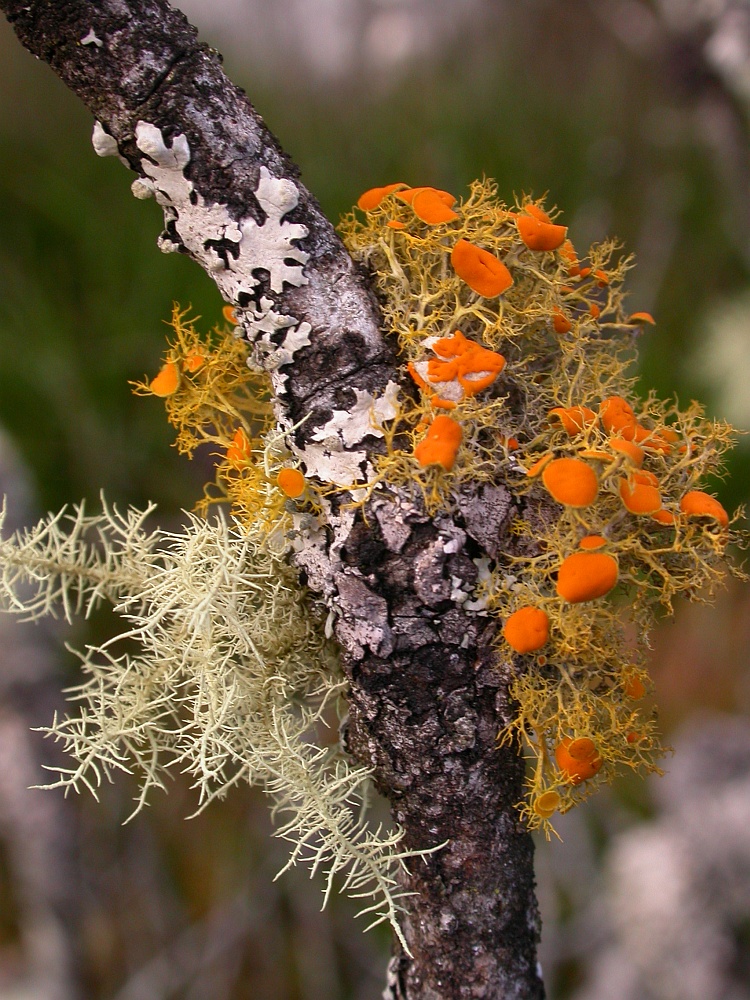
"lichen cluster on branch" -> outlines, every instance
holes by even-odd
[[[720,473],[735,433],[725,422],[708,420],[696,402],[684,410],[651,396],[639,401],[629,371],[639,330],[654,321],[647,312],[626,313],[622,282],[631,263],[612,241],[590,248],[586,260],[580,259],[564,227],[539,202],[525,196],[510,208],[501,202],[491,181],[472,184],[470,196],[460,204],[447,192],[396,184],[367,191],[341,227],[350,253],[370,270],[382,300],[384,325],[395,337],[416,391],[391,428],[377,483],[419,491],[430,509],[457,510],[456,493],[467,482],[505,483],[517,499],[513,552],[497,558],[482,576],[479,595],[486,610],[503,620],[502,654],[517,655],[518,675],[510,691],[518,704],[517,718],[499,737],[520,740],[530,758],[529,795],[520,808],[529,826],[550,828],[550,816],[570,808],[624,766],[649,772],[662,752],[652,709],[644,700],[651,687],[644,664],[647,637],[659,605],[671,612],[674,595],[707,600],[724,576],[726,545],[742,541],[735,522],[701,484]],[[634,622],[638,643],[625,642],[626,621]]]

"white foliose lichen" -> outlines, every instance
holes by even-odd
[[[143,198],[152,193],[165,211],[165,220],[179,240],[163,237],[160,244],[163,250],[168,251],[184,248],[211,274],[227,300],[233,302],[243,293],[254,297],[262,280],[253,273],[257,269],[268,271],[271,291],[281,293],[284,283],[300,287],[308,282],[302,270],[310,255],[293,244],[309,234],[306,226],[283,221],[285,215],[297,205],[299,198],[297,186],[287,178],[274,178],[265,166],[260,167],[260,178],[255,196],[266,217],[260,224],[250,216],[240,220],[233,219],[224,205],[207,203],[184,173],[190,159],[190,149],[185,135],[176,135],[168,147],[160,129],[142,120],[137,124],[135,135],[137,148],[146,156],[140,163],[146,178],[136,181],[135,195]]]

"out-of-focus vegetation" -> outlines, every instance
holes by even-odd
[[[222,33],[216,5],[205,13],[206,41],[228,50],[227,68],[301,167],[305,181],[334,220],[368,187],[395,181],[433,185],[461,195],[476,176],[493,176],[506,201],[516,192],[550,193],[581,252],[591,241],[615,235],[638,260],[629,282],[632,309],[652,311],[658,323],[639,343],[642,384],[666,396],[703,399],[717,417],[748,413],[750,393],[750,101],[721,61],[720,24],[673,0],[475,2],[427,47],[397,59],[398,21],[390,21],[391,35],[362,34],[382,62],[352,59],[368,71],[317,76],[292,48],[276,52],[255,72],[251,44],[240,41],[259,11],[292,19],[297,6],[227,3],[226,14],[240,18]],[[42,510],[86,497],[95,503],[101,487],[113,502],[159,502],[167,519],[198,501],[210,456],[189,464],[170,448],[171,434],[158,401],[133,397],[127,382],[158,371],[173,299],[189,305],[210,325],[220,318],[221,301],[207,277],[180,255],[160,255],[154,243],[162,222],[154,205],[131,198],[127,171],[114,159],[98,160],[90,145],[91,117],[50,73],[22,50],[4,21],[0,30],[0,419],[31,471]],[[267,839],[265,811],[243,790],[189,824],[180,818],[193,810],[193,795],[176,779],[175,793],[122,831],[116,824],[129,813],[127,783],[111,791],[102,809],[84,800],[70,810],[85,888],[76,902],[81,979],[86,997],[360,998],[379,995],[384,938],[363,938],[340,900],[322,918],[298,876],[272,885],[270,877],[283,864],[284,850]],[[654,675],[667,734],[700,704],[747,715],[750,598],[734,587],[713,611],[685,606],[655,639]],[[546,848],[542,869],[553,880],[580,835],[602,855],[614,827],[651,808],[642,788],[624,784],[609,803],[593,804],[561,845]],[[553,1000],[573,996],[586,975],[578,952],[555,951],[554,943],[574,922],[576,902],[563,880],[544,894],[549,988]],[[0,860],[1,908],[15,916],[0,923],[0,992],[22,972],[22,909],[7,850]],[[750,492],[750,439],[743,439],[730,462],[731,477],[715,486],[725,508],[746,501]],[[365,18],[389,5],[350,0]],[[733,398],[722,399],[723,371],[733,375]],[[49,721],[47,705],[31,715],[38,725]],[[191,0],[190,12],[202,27],[200,0]],[[749,8],[738,0],[705,8]],[[338,5],[321,5],[318,17],[329,15]]]

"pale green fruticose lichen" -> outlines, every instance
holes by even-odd
[[[274,802],[273,813],[280,823],[276,834],[294,843],[287,868],[300,860],[326,873],[326,899],[335,875],[341,874],[345,891],[366,900],[374,923],[389,920],[399,936],[396,868],[410,854],[400,849],[401,831],[371,830],[364,817],[371,777],[319,731],[337,707],[345,686],[335,645],[325,638],[323,619],[301,588],[284,558],[268,550],[258,529],[240,530],[220,518],[209,520],[190,515],[182,531],[146,530],[145,523],[154,508],[122,514],[105,504],[101,515],[87,516],[82,506],[45,517],[35,527],[0,541],[0,603],[30,620],[60,611],[68,621],[87,615],[102,602],[109,602],[125,624],[120,634],[79,654],[85,679],[68,697],[82,706],[76,715],[56,719],[46,732],[63,744],[76,766],[61,770],[50,787],[96,790],[118,770],[139,775],[138,811],[151,788],[165,788],[164,776],[173,768],[190,774],[199,793],[199,810],[242,780],[262,786]]]

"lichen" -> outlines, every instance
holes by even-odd
[[[640,326],[654,322],[649,313],[625,311],[623,280],[632,262],[612,240],[590,248],[586,260],[579,257],[556,213],[526,196],[511,207],[498,200],[493,182],[474,182],[467,200],[442,199],[451,211],[426,218],[414,208],[416,189],[390,184],[366,193],[340,227],[353,258],[369,269],[383,302],[383,325],[398,337],[404,379],[413,383],[416,401],[403,403],[385,438],[386,452],[377,464],[377,482],[385,489],[416,492],[431,511],[462,517],[462,495],[479,484],[503,484],[515,499],[510,541],[490,548],[476,593],[462,607],[496,615],[503,625],[497,656],[513,659],[516,675],[510,689],[517,706],[516,718],[498,734],[501,741],[517,741],[529,758],[528,795],[519,808],[528,825],[550,831],[553,814],[566,811],[624,768],[653,771],[662,752],[645,664],[648,636],[660,606],[669,612],[676,595],[708,600],[725,575],[727,546],[745,543],[737,521],[701,486],[720,473],[735,434],[726,422],[708,420],[697,402],[684,409],[654,396],[638,399],[630,370]],[[565,748],[589,741],[596,766],[560,767]],[[525,616],[533,616],[534,629],[517,627]],[[638,641],[625,640],[628,622]]]

